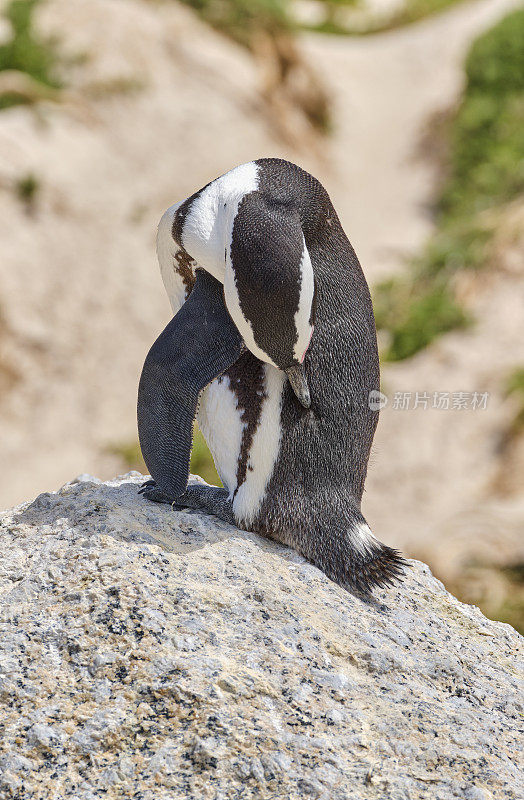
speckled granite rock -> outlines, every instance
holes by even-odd
[[[140,800],[264,798],[324,798],[328,800],[381,800],[521,798],[524,781],[519,771],[518,719],[523,710],[518,691],[517,659],[522,640],[509,626],[488,621],[474,608],[460,604],[416,561],[403,586],[378,593],[376,602],[367,604],[340,589],[291,550],[193,512],[179,512],[144,501],[135,492],[142,476],[133,473],[107,484],[86,476],[21,508],[1,514],[0,735],[0,798],[87,800],[121,798]]]

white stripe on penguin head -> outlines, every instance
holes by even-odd
[[[225,259],[230,249],[233,224],[241,201],[247,195],[258,189],[258,165],[254,162],[249,162],[235,168],[209,184],[192,202],[185,219],[182,232],[182,244],[189,254],[208,272],[224,284]]]
[[[315,288],[313,268],[305,240],[303,238],[303,253],[300,266],[300,273],[301,279],[299,305],[294,318],[297,337],[294,347],[294,356],[301,363],[303,360],[311,339],[313,327],[310,323],[311,311]]]

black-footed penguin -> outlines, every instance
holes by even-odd
[[[205,510],[248,530],[255,531],[293,547],[339,584],[365,593],[400,576],[405,563],[399,553],[375,539],[360,510],[370,450],[379,414],[369,403],[370,393],[379,390],[379,368],[374,317],[368,287],[358,260],[324,188],[316,179],[292,163],[277,159],[261,159],[237,167],[166,211],[158,228],[157,249],[162,276],[175,315],[149,352],[140,380],[138,404],[139,437],[144,458],[152,477],[140,490],[149,500]],[[195,414],[225,488],[187,485]]]

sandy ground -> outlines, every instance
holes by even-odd
[[[437,177],[434,164],[419,151],[422,133],[432,115],[456,101],[463,83],[462,60],[473,37],[517,3],[506,0],[477,0],[405,29],[359,40],[306,36],[301,43],[332,93],[336,117],[333,137],[320,148],[283,146],[263,109],[252,59],[244,51],[204,27],[185,9],[173,4],[159,6],[132,0],[51,0],[41,12],[42,26],[62,34],[70,52],[89,56],[74,72],[69,101],[63,106],[44,105],[37,114],[21,107],[0,114],[0,235],[2,240],[0,310],[0,426],[4,471],[0,492],[0,506],[10,505],[57,486],[79,473],[92,472],[106,479],[124,466],[107,448],[136,439],[135,405],[138,376],[148,348],[170,315],[154,256],[155,227],[163,209],[237,163],[270,154],[290,158],[316,174],[328,189],[371,282],[403,268],[405,256],[419,249],[433,226],[428,210]],[[462,542],[462,531],[473,529],[493,550],[493,530],[501,531],[506,556],[513,554],[524,517],[522,495],[490,499],[487,488],[497,469],[496,441],[509,411],[500,394],[499,380],[512,365],[524,362],[522,321],[523,265],[510,271],[501,265],[488,287],[475,287],[472,302],[480,313],[478,327],[468,334],[452,334],[409,363],[384,368],[384,386],[392,401],[382,414],[364,508],[378,536],[414,552],[446,535]],[[490,391],[487,411],[399,411],[392,408],[394,391]],[[14,182],[32,172],[41,182],[34,212],[29,215],[13,190]]]

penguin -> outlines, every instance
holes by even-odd
[[[151,477],[139,490],[149,500],[210,512],[242,529],[256,532],[294,548],[340,586],[365,595],[402,577],[406,563],[399,552],[375,539],[360,509],[370,452],[379,414],[371,399],[379,389],[379,367],[375,323],[369,290],[359,262],[325,189],[317,179],[289,161],[265,157],[236,167],[166,211],[158,226],[157,253],[162,277],[174,316],[146,356],[138,391],[138,428],[142,452]],[[224,488],[188,484],[193,422],[196,417],[211,452]]]

